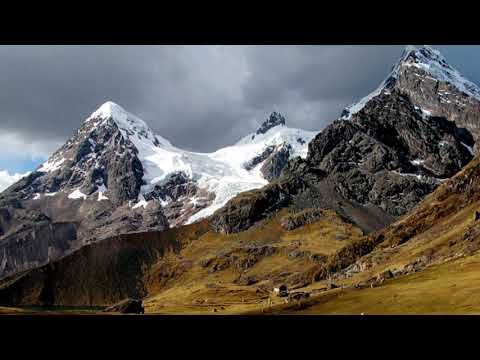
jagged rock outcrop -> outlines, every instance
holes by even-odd
[[[266,180],[272,181],[278,178],[284,168],[291,157],[290,154],[292,150],[292,146],[287,144],[282,146],[264,161],[262,166],[260,170]]]
[[[307,209],[301,212],[291,215],[286,216],[281,219],[281,224],[284,229],[289,230],[293,230],[300,227],[310,224],[321,219],[324,215],[324,211],[319,209]]]
[[[262,153],[254,157],[248,161],[243,165],[244,168],[249,171],[253,169],[258,165],[265,161],[267,159],[277,150],[277,146],[272,145],[265,148]]]
[[[248,162],[243,165],[246,170],[252,170],[258,165],[262,164],[260,168],[260,171],[265,179],[271,181],[279,177],[283,169],[286,165],[291,156],[290,155],[292,151],[292,146],[289,144],[284,143],[284,144],[268,146],[262,153],[248,161]]]
[[[128,298],[104,309],[104,312],[117,312],[125,314],[143,314],[144,312],[144,308],[141,300]]]
[[[291,181],[277,181],[270,184],[261,189],[243,193],[231,200],[221,209],[212,216],[210,222],[214,231],[227,234],[241,231],[248,228],[274,211],[287,206],[292,203],[293,199],[303,188],[303,183],[301,179],[295,179]]]
[[[285,126],[286,122],[285,119],[280,113],[276,112],[272,112],[272,113],[269,117],[261,126],[256,132],[256,135],[265,134],[266,132],[274,127],[279,126]]]

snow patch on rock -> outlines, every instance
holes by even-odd
[[[46,173],[55,171],[61,168],[61,165],[65,162],[65,158],[62,158],[58,159],[50,159],[46,162],[42,164],[42,165],[38,170],[39,172],[43,172]]]
[[[425,161],[426,160],[416,159],[411,161],[410,161],[412,165],[418,166],[419,165],[423,164]]]
[[[107,190],[107,189],[104,184],[103,184],[98,187],[98,201],[107,200],[109,200],[107,196],[104,195]]]
[[[142,207],[145,209],[148,205],[148,203],[142,194],[140,194],[138,199],[138,203],[134,205],[132,209],[134,209],[134,210],[139,208]]]
[[[70,199],[81,199],[85,200],[87,199],[87,195],[81,192],[80,189],[76,189],[76,190],[69,194],[68,197]]]

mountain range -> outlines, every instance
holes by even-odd
[[[478,138],[480,134],[480,88],[462,76],[436,49],[426,46],[406,48],[378,89],[347,108],[319,133],[289,128],[283,116],[274,111],[255,133],[249,134],[235,144],[207,154],[181,150],[151,130],[145,122],[113,102],[107,102],[86,119],[73,137],[33,172],[0,194],[0,303],[13,306],[37,304],[107,306],[128,297],[143,298],[148,312],[201,312],[207,309],[255,313],[274,287],[285,285],[301,294],[333,296],[335,305],[360,290],[368,290],[399,278],[476,255],[477,247],[477,222],[470,223],[477,205]],[[290,312],[292,308],[279,303],[270,312]],[[311,310],[326,311],[315,302],[310,303],[299,295]]]
[[[246,136],[233,145],[210,153],[196,153],[179,149],[150,129],[145,122],[112,102],[107,102],[90,115],[72,138],[34,171],[4,191],[1,197],[3,213],[0,222],[4,257],[0,270],[0,277],[19,270],[26,270],[57,258],[86,244],[119,234],[163,229],[196,221],[210,215],[238,193],[261,187],[277,177],[290,158],[306,156],[307,146],[316,133],[287,127],[283,116],[274,111],[255,133]],[[19,258],[17,252],[30,248]],[[22,242],[21,250],[16,244]]]

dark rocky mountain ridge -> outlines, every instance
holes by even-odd
[[[461,77],[458,72],[449,66],[437,51],[427,47],[416,49],[407,49],[388,77],[375,92],[344,110],[341,119],[334,121],[322,131],[310,142],[307,159],[291,159],[275,183],[249,193],[231,200],[228,204],[213,215],[212,223],[216,231],[228,233],[244,230],[253,223],[249,218],[260,219],[283,207],[289,206],[299,209],[311,207],[333,209],[368,232],[382,228],[398,217],[408,212],[443,181],[454,175],[473,158],[473,152],[480,115],[476,108],[480,103],[477,97],[480,93],[477,87]],[[462,106],[443,101],[443,88],[451,89],[450,98],[463,99]],[[428,73],[417,62],[444,69],[444,73]],[[251,205],[262,199],[262,206]],[[290,187],[287,192],[280,190],[285,186]]]
[[[371,94],[364,98],[358,103],[347,107],[342,114],[342,118],[347,119],[362,108],[368,100],[382,93],[388,93],[395,89],[408,96],[410,102],[426,115],[442,117],[454,122],[459,129],[466,129],[472,136],[474,141],[477,141],[479,134],[478,116],[480,108],[480,88],[475,84],[464,78],[459,71],[450,66],[439,51],[428,46],[416,47],[408,46],[397,63],[392,68],[391,72],[380,86]]]

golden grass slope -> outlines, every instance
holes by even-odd
[[[424,315],[435,314],[439,315],[448,314],[480,314],[480,254],[469,257],[455,260],[445,264],[433,266],[421,272],[416,273],[389,280],[379,287],[359,289],[351,288],[340,288],[324,292],[298,304],[282,304],[261,310],[248,311],[241,314],[260,314],[271,315],[275,314],[328,315],[338,314],[343,315],[405,315],[410,314]]]
[[[323,292],[299,304],[280,304],[269,309],[257,310],[248,313],[287,314],[294,313],[305,314],[479,314],[480,308],[480,220],[476,219],[476,211],[480,209],[480,158],[475,158],[472,162],[453,178],[445,182],[410,213],[384,230],[352,242],[331,258],[328,263],[331,270],[335,261],[340,261],[338,254],[346,253],[350,248],[366,248],[367,253],[357,257],[352,256],[349,263],[344,263],[331,276],[340,288]],[[309,285],[303,290],[314,291],[325,287],[324,277],[320,282]],[[394,274],[394,278],[380,281],[381,275],[388,270]],[[373,243],[373,251],[368,249]]]
[[[284,230],[280,224],[282,217],[288,213],[285,209],[274,217],[264,221],[246,231],[234,234],[220,234],[209,232],[197,239],[182,251],[179,258],[173,255],[164,259],[155,265],[153,274],[164,274],[168,263],[172,265],[182,261],[195,263],[187,271],[161,288],[156,289],[154,283],[150,288],[151,296],[144,301],[146,312],[153,313],[184,313],[195,314],[208,312],[231,313],[248,309],[261,307],[269,301],[271,291],[276,284],[287,283],[292,287],[304,285],[302,277],[306,269],[316,265],[315,257],[320,259],[334,253],[349,242],[362,236],[362,232],[353,225],[345,222],[332,211],[326,211],[324,217],[313,223],[291,231]],[[237,281],[238,279],[254,278],[256,283],[248,285]],[[249,249],[261,249],[258,256],[252,256]]]

